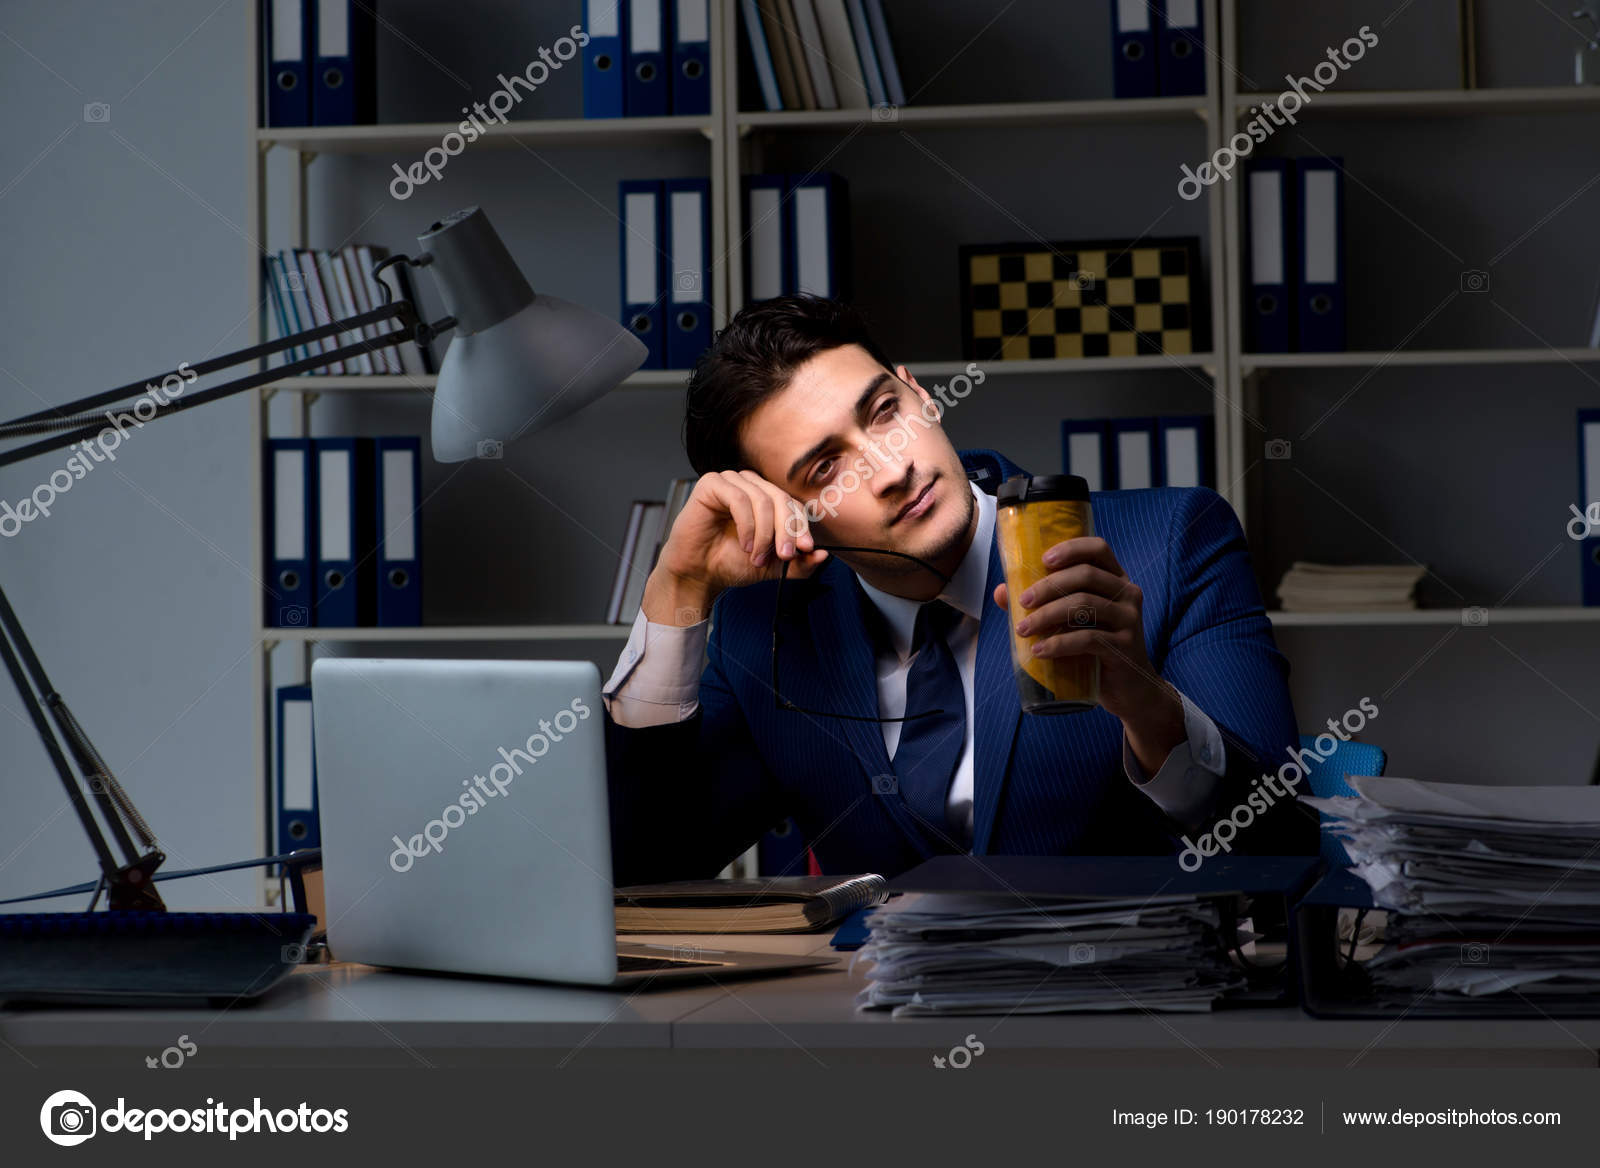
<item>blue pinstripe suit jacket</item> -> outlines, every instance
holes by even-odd
[[[827,873],[897,873],[951,847],[923,829],[902,796],[874,777],[894,774],[878,724],[812,716],[776,707],[771,686],[771,633],[776,585],[771,581],[722,593],[715,606],[696,715],[673,725],[629,729],[606,720],[614,874],[617,884],[710,876],[789,815]],[[1251,781],[1280,766],[1299,739],[1286,683],[1288,664],[1273,642],[1236,514],[1221,496],[1206,487],[1094,492],[1094,527],[1143,594],[1144,641],[1153,667],[1211,717],[1225,740],[1227,771],[1218,784],[1216,811],[1225,815],[1250,793]],[[1101,708],[1066,716],[1023,716],[1011,668],[1007,615],[993,604],[992,591],[1003,578],[997,547],[992,546],[975,673],[974,854],[1175,854],[1183,831],[1122,772],[1120,721]],[[869,603],[849,567],[834,558],[809,579],[784,585],[780,690],[800,707],[873,717],[878,714],[874,654],[860,605]],[[1263,854],[1317,854],[1317,817],[1292,800],[1278,800],[1235,839],[1233,850]],[[990,492],[1018,468],[993,451],[966,451],[961,454],[969,473]]]

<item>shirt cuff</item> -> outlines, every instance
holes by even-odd
[[[1198,827],[1212,809],[1219,780],[1226,770],[1225,751],[1220,733],[1212,720],[1180,692],[1186,736],[1170,753],[1154,776],[1147,776],[1132,751],[1125,731],[1123,737],[1123,765],[1127,777],[1171,818],[1187,827]]]
[[[641,727],[679,722],[692,716],[698,705],[698,690],[710,623],[706,621],[683,627],[652,623],[640,612],[637,616],[613,673],[602,689],[602,698],[613,721],[622,726]]]

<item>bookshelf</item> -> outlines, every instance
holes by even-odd
[[[855,295],[889,354],[927,385],[961,372],[955,249],[961,241],[1199,235],[1211,324],[1211,351],[1198,354],[985,363],[986,383],[947,418],[957,445],[993,445],[1040,472],[1060,466],[1056,425],[1062,417],[1212,412],[1217,487],[1243,521],[1268,607],[1287,558],[1320,558],[1284,527],[1286,514],[1318,496],[1279,465],[1269,485],[1262,444],[1303,412],[1359,388],[1354,402],[1424,412],[1446,407],[1460,384],[1492,430],[1506,394],[1489,376],[1595,389],[1600,354],[1571,334],[1536,336],[1514,326],[1424,332],[1400,343],[1421,315],[1400,302],[1383,307],[1395,337],[1352,326],[1350,352],[1251,354],[1242,346],[1243,222],[1238,174],[1187,204],[1175,192],[1180,165],[1210,158],[1264,94],[1238,72],[1241,25],[1288,18],[1249,0],[1206,0],[1206,96],[1111,101],[1103,6],[1019,0],[1012,19],[971,40],[954,69],[943,43],[961,44],[988,19],[957,0],[924,5],[888,0],[910,101],[901,110],[764,111],[751,83],[737,4],[713,0],[711,116],[582,120],[569,105],[493,128],[451,164],[447,206],[483,203],[537,289],[614,312],[615,226],[566,248],[539,220],[610,202],[615,178],[697,173],[712,177],[713,327],[722,327],[744,299],[742,177],[765,171],[839,170],[851,183]],[[629,492],[619,487],[615,520],[557,513],[540,533],[541,561],[571,563],[594,597],[539,593],[514,611],[502,594],[478,624],[460,603],[424,629],[266,629],[252,613],[256,776],[263,842],[271,822],[271,690],[308,674],[313,654],[347,645],[419,653],[465,646],[587,654],[606,672],[627,629],[595,623]],[[1505,125],[1575,126],[1593,138],[1600,90],[1514,83],[1476,89],[1345,89],[1320,95],[1301,120],[1307,142],[1273,141],[1263,153],[1340,153],[1375,174],[1399,151],[1412,153],[1404,190],[1384,197],[1409,209],[1442,192],[1432,159],[1459,181],[1460,135],[1482,132],[1521,162]],[[404,120],[373,126],[248,130],[249,287],[259,288],[259,255],[274,214],[289,224],[276,246],[330,246],[324,218],[358,226],[367,210],[353,192],[381,189],[383,168],[435,144],[452,126],[408,103]],[[246,470],[259,495],[261,438],[269,433],[313,433],[314,410],[345,409],[423,429],[432,377],[302,377],[259,391]],[[660,462],[658,494],[676,465],[683,370],[644,370],[590,411],[601,416],[564,447],[605,440],[623,465]],[[1336,659],[1341,639],[1360,630],[1416,628],[1424,636],[1463,622],[1448,596],[1434,609],[1384,614],[1268,612],[1298,670],[1320,687],[1355,663]],[[1522,571],[1474,579],[1496,628],[1589,637],[1600,612],[1575,606],[1576,590],[1541,589],[1524,604],[1495,604]],[[433,212],[419,197],[360,238],[404,251]],[[444,480],[498,503],[521,490],[468,463]],[[1039,51],[1027,29],[1054,20],[1060,48]],[[256,110],[258,30],[252,28],[246,83]],[[1421,501],[1394,505],[1408,535],[1420,525]],[[1359,434],[1343,438],[1357,462],[1379,455]],[[1478,217],[1500,216],[1511,235],[1528,225],[1497,204]],[[261,579],[260,507],[255,508],[252,570]],[[568,499],[529,482],[543,512]],[[518,52],[481,38],[495,67]],[[568,25],[565,3],[545,6],[551,28]],[[460,555],[438,545],[433,580]],[[1550,461],[1572,461],[1565,431]],[[1400,554],[1383,544],[1366,550],[1374,560]],[[1426,560],[1431,543],[1400,540]],[[1565,520],[1563,500],[1549,519],[1553,531]],[[567,186],[600,192],[586,203]],[[572,455],[541,446],[553,462]],[[1549,207],[1572,192],[1551,189]],[[1434,145],[1431,129],[1454,126]]]

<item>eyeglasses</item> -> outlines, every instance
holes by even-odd
[[[772,643],[771,686],[776,708],[814,716],[874,723],[905,722],[942,715],[945,711],[941,708],[893,718],[875,717],[821,711],[799,706],[782,696],[779,687],[779,653],[780,637],[779,624],[782,611],[782,590],[790,561],[782,560],[775,597],[771,635]],[[913,562],[938,576],[942,584],[948,584],[951,578],[929,563],[909,554],[888,549],[816,543],[815,548],[832,552],[843,551],[896,556]]]

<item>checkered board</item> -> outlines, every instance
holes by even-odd
[[[991,361],[1194,353],[1206,347],[1206,319],[1201,307],[1197,236],[1145,240],[963,245],[960,256],[964,353],[967,360]]]

